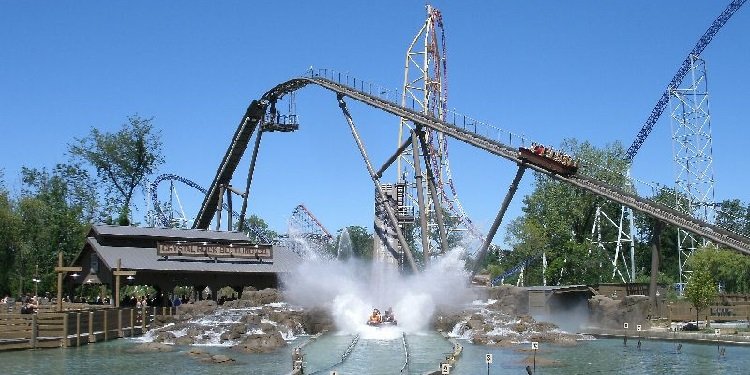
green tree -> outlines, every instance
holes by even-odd
[[[279,235],[275,231],[271,230],[266,222],[261,218],[254,214],[245,219],[244,233],[247,234],[251,242],[260,243],[270,243],[277,239]],[[235,224],[235,230],[239,227],[238,223]]]
[[[723,200],[718,206],[716,218],[716,224],[733,232],[747,235],[750,231],[750,209],[748,206],[738,199],[733,199],[731,200]]]
[[[531,260],[531,266],[525,270],[526,283],[541,283],[544,279],[549,284],[588,283],[612,281],[610,254],[593,246],[589,239],[597,208],[612,218],[619,217],[620,206],[605,199],[539,173],[534,173],[534,191],[523,199],[522,215],[509,225],[507,242],[512,245],[514,256],[506,256],[507,261],[502,262],[507,270],[522,261]],[[620,143],[613,143],[600,150],[587,142],[580,142],[573,139],[564,141],[561,148],[567,153],[576,157],[581,163],[580,172],[624,190],[630,189],[626,171],[628,165],[624,161],[625,150]],[[617,228],[602,226],[602,238],[617,238]],[[546,274],[542,275],[541,255],[546,254],[547,262]]]
[[[51,174],[44,169],[39,170],[23,167],[22,172],[23,189],[16,208],[20,221],[19,231],[21,239],[14,261],[14,266],[25,289],[30,288],[29,280],[37,276],[41,281],[38,286],[40,291],[50,291],[55,289],[55,279],[54,268],[58,251],[62,251],[65,259],[69,261],[81,250],[95,204],[95,199],[80,187],[86,183],[70,176],[78,174],[74,167],[59,165]]]
[[[689,258],[689,266],[694,268],[707,269],[716,282],[723,286],[724,291],[728,293],[750,293],[750,265],[750,256],[744,255],[735,251],[721,249],[711,246],[707,246],[696,252]]]
[[[18,280],[13,274],[13,265],[21,243],[20,237],[21,221],[14,209],[13,204],[5,187],[1,170],[0,173],[0,293],[10,295],[12,292],[17,290]]]
[[[709,268],[699,262],[693,262],[693,271],[687,282],[685,293],[685,297],[696,308],[696,322],[698,322],[700,311],[711,305],[717,297],[717,287],[716,282]]]
[[[159,132],[154,129],[152,122],[153,118],[142,118],[138,115],[128,116],[126,123],[122,125],[121,129],[114,133],[103,132],[93,127],[88,136],[80,139],[75,139],[74,143],[68,145],[68,151],[75,162],[82,161],[93,166],[100,180],[105,186],[105,192],[107,199],[107,205],[117,209],[119,214],[118,220],[120,224],[130,225],[131,200],[136,188],[145,183],[147,177],[154,172],[159,165],[163,163],[162,146]]]
[[[339,231],[336,243],[338,243],[343,232],[343,230],[347,230],[351,241],[352,251],[352,255],[357,258],[371,260],[373,253],[373,234],[369,232],[366,228],[359,226],[349,226]]]

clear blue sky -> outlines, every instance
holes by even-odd
[[[423,1],[342,1],[320,2],[285,1],[165,2],[137,1],[100,2],[4,1],[0,3],[0,164],[11,191],[18,192],[20,166],[49,167],[66,160],[66,144],[87,134],[91,127],[114,131],[133,113],[152,117],[161,130],[167,162],[159,172],[179,174],[208,187],[247,104],[274,85],[304,72],[309,66],[334,68],[397,90],[402,85],[404,56],[409,43],[425,20]],[[618,140],[629,146],[671,77],[692,46],[729,1],[667,1],[614,2],[470,1],[432,3],[443,12],[447,38],[450,108],[548,144],[559,144],[564,138],[575,137],[600,146]],[[372,226],[373,186],[331,92],[309,87],[298,94],[297,109],[302,128],[298,133],[265,135],[249,209],[267,220],[274,230],[286,232],[286,220],[295,206],[304,202],[332,232],[346,225]],[[740,9],[702,55],[708,63],[717,199],[736,198],[749,202],[744,151],[750,146],[750,132],[745,112],[750,84],[750,9]],[[451,161],[457,188],[468,213],[483,228],[489,227],[515,171],[513,164],[454,142],[451,147]],[[637,156],[632,173],[638,178],[668,184],[674,179],[669,118],[664,116]],[[398,119],[349,103],[375,165],[379,165],[396,147]],[[188,215],[194,215],[202,197],[178,185]],[[519,213],[522,195],[528,193],[532,178],[528,175],[511,208],[510,217]],[[234,185],[244,186],[248,155],[238,169]]]

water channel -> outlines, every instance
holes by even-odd
[[[423,374],[441,369],[439,365],[452,350],[455,342],[465,349],[449,374],[526,374],[525,366],[534,364],[534,353],[527,342],[505,347],[475,345],[463,337],[454,337],[451,341],[429,327],[430,318],[439,306],[462,306],[472,302],[475,296],[465,287],[464,263],[458,254],[449,253],[416,276],[406,277],[372,266],[351,261],[329,260],[303,262],[292,278],[284,280],[285,295],[296,306],[310,307],[323,306],[330,311],[340,331],[327,333],[319,337],[281,333],[287,345],[269,354],[250,354],[236,351],[218,339],[218,333],[201,345],[173,346],[174,351],[136,353],[131,350],[153,338],[153,334],[69,348],[0,352],[0,374],[91,374],[98,373],[140,375],[169,374],[288,374],[292,369],[292,350],[303,345],[305,374],[330,374],[333,370],[340,374]],[[536,374],[594,374],[598,373],[637,374],[750,374],[750,346],[728,346],[721,357],[716,345],[683,342],[679,351],[676,342],[643,340],[639,349],[634,338],[625,347],[620,339],[583,339],[571,346],[541,344],[536,354]],[[398,319],[398,327],[369,327],[363,323],[373,307],[392,306]],[[237,322],[248,310],[218,310],[212,315],[199,318],[201,324],[216,327]],[[189,353],[195,350],[231,357],[234,361],[228,364],[205,363]],[[338,255],[351,253],[348,242],[337,251]],[[493,354],[493,360],[488,370],[485,354]]]
[[[72,348],[31,350],[0,353],[0,373],[7,374],[87,374],[107,372],[113,374],[152,375],[156,372],[163,374],[287,374],[291,369],[291,351],[310,337],[298,337],[285,348],[271,354],[243,354],[222,346],[205,346],[198,348],[211,353],[228,355],[236,360],[231,364],[207,364],[192,358],[188,353],[191,347],[180,347],[172,352],[148,353],[132,353],[128,351],[140,343],[139,339],[124,339]],[[750,346],[728,346],[724,357],[719,357],[716,345],[684,343],[678,354],[675,343],[667,341],[644,340],[639,351],[632,339],[626,348],[620,339],[582,340],[576,347],[542,346],[537,354],[537,374],[586,374],[607,373],[630,374],[747,374],[750,367]],[[344,364],[331,368],[352,341],[352,334],[327,334],[305,346],[306,373],[330,374],[333,369],[340,374],[399,374],[404,361],[403,343],[401,337],[381,339],[362,337]],[[519,347],[501,348],[474,345],[464,340],[458,340],[464,347],[464,352],[450,374],[487,374],[486,354],[493,354],[493,362],[490,366],[489,374],[525,374],[526,360],[531,354],[522,343]],[[451,344],[437,333],[406,334],[410,358],[404,374],[421,374],[438,369],[438,363],[451,349]],[[555,362],[552,366],[543,363]]]

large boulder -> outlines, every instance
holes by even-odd
[[[274,288],[269,288],[258,291],[251,287],[246,287],[243,291],[240,299],[225,302],[224,306],[228,308],[244,308],[257,307],[272,303],[283,302],[283,294]]]
[[[233,347],[235,349],[247,353],[267,353],[272,352],[286,345],[286,343],[281,335],[278,331],[273,331],[273,332],[261,334],[255,334],[244,336],[241,340],[241,342]]]
[[[161,343],[152,342],[148,343],[144,343],[128,350],[128,352],[135,353],[161,352],[170,352],[174,350],[173,346]]]
[[[302,316],[302,325],[305,331],[309,334],[316,334],[321,332],[333,330],[335,327],[332,317],[328,311],[320,308],[314,308],[305,311]]]
[[[499,311],[509,315],[515,315],[528,314],[529,297],[528,290],[511,285],[502,285],[495,287],[487,288],[487,295],[489,299],[495,300],[497,301],[490,305],[487,308],[495,311]]]
[[[182,304],[179,306],[177,310],[180,315],[185,315],[186,317],[181,319],[196,317],[194,316],[203,316],[212,313],[218,306],[216,301],[210,300],[202,300],[194,303]]]
[[[434,314],[432,320],[432,325],[436,330],[444,332],[451,332],[458,323],[463,321],[465,319],[461,313],[439,312]]]
[[[650,306],[649,296],[637,295],[626,296],[621,300],[614,300],[606,296],[601,295],[597,295],[588,300],[590,315],[590,323],[595,326],[611,329],[619,329],[623,328],[623,323],[628,323],[634,327],[639,324],[645,329],[650,327],[648,317]]]

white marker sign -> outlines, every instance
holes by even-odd
[[[488,364],[492,364],[493,362],[493,355],[491,354],[486,354],[486,363]]]
[[[451,365],[446,363],[442,363],[444,364],[441,364],[441,375],[449,375],[450,373],[450,369]]]
[[[628,325],[629,326],[627,322],[623,324],[623,328],[626,329],[628,329]]]
[[[717,336],[721,334],[720,331],[721,330],[717,328],[718,329],[715,329],[714,333],[716,334],[714,335],[718,335]]]
[[[636,328],[636,329],[639,333],[642,329],[642,326],[641,325],[637,325]]]
[[[538,350],[539,344],[538,342],[532,342],[531,344],[532,350]]]

